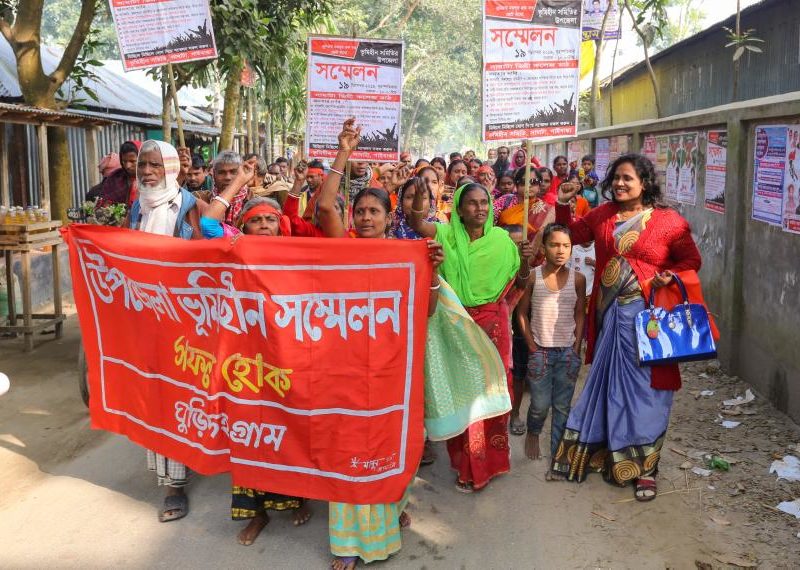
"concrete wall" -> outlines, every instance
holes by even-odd
[[[729,139],[726,185],[726,213],[722,215],[705,209],[705,136],[700,140],[696,206],[672,204],[690,223],[694,237],[703,256],[701,275],[705,298],[722,332],[719,348],[720,361],[728,373],[737,375],[754,385],[757,391],[794,419],[800,422],[800,351],[797,347],[798,329],[800,322],[800,236],[786,233],[779,228],[752,219],[754,133],[756,125],[800,123],[800,91],[783,95],[742,102],[652,121],[643,121],[580,133],[579,139],[588,140],[626,134],[632,136],[632,149],[640,149],[644,135],[727,128]]]

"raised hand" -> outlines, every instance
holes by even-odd
[[[434,240],[428,240],[427,245],[429,253],[429,257],[433,265],[433,268],[436,269],[443,263],[444,259],[444,252],[442,244]]]
[[[569,182],[565,182],[560,185],[558,189],[558,201],[563,204],[567,204],[572,198],[576,196],[580,189],[581,189],[580,184],[576,183]]]
[[[299,181],[301,186],[305,182],[307,175],[307,171],[308,165],[303,161],[298,164],[294,169],[294,177],[295,181]]]
[[[351,152],[356,149],[360,141],[361,127],[355,127],[355,116],[346,120],[343,125],[343,129],[338,136],[339,149],[344,151]]]

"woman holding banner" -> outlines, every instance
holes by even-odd
[[[441,267],[442,277],[451,285],[462,304],[495,345],[503,362],[507,391],[511,392],[511,364],[510,309],[516,302],[530,275],[529,259],[533,256],[533,246],[524,239],[519,250],[506,231],[494,226],[491,194],[485,187],[476,183],[467,183],[456,190],[450,224],[433,224],[426,220],[421,193],[415,196],[409,224],[421,236],[436,239],[442,243],[445,251],[445,259]],[[456,488],[466,494],[485,487],[494,476],[510,471],[510,452],[508,438],[508,413],[486,419],[479,419],[471,423],[463,433],[447,441],[452,467],[457,471]]]
[[[352,570],[357,564],[359,559],[366,563],[386,559],[401,548],[401,529],[410,525],[410,518],[405,510],[410,489],[410,484],[400,501],[395,503],[358,505],[332,502],[329,506],[329,536],[331,552],[335,557],[331,566],[336,570]],[[345,121],[343,129],[339,136],[339,149],[322,188],[317,205],[320,225],[327,237],[346,237],[349,233],[336,206],[337,190],[350,155],[358,146],[361,129],[354,126],[355,122],[353,118]],[[356,238],[386,238],[390,232],[392,217],[391,203],[385,189],[367,187],[362,189],[354,196],[352,204],[353,224]],[[440,243],[429,241],[430,256],[434,267],[430,292],[429,315],[435,312],[440,285],[436,268],[442,263],[443,253]]]

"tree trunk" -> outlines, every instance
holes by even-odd
[[[68,144],[66,127],[48,127],[47,132],[48,156],[48,169],[50,184],[50,205],[52,218],[67,221],[66,210],[72,207],[72,172]]]
[[[240,87],[241,75],[243,67],[242,60],[235,63],[227,75],[224,96],[224,105],[222,117],[221,134],[219,144],[219,150],[229,150],[233,148],[233,132],[235,127],[238,111],[240,99]]]
[[[656,77],[650,60],[648,48],[647,39],[638,24],[631,8],[629,0],[624,0],[624,4],[631,18],[634,29],[641,39],[643,47],[645,62],[652,85],[653,89],[657,115],[656,119],[662,117],[662,111],[659,91]]]
[[[599,114],[601,95],[599,83],[600,83],[600,68],[602,60],[602,56],[605,45],[605,32],[607,28],[607,23],[611,7],[610,1],[604,14],[601,26],[599,39],[596,42],[596,49],[594,65],[592,76],[590,113],[590,124],[591,128],[597,128],[597,118]]]

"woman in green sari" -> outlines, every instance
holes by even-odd
[[[533,255],[533,246],[525,240],[517,247],[506,231],[493,226],[492,199],[488,190],[480,184],[471,183],[459,187],[454,196],[454,206],[450,224],[434,224],[426,221],[422,201],[416,197],[409,219],[410,226],[423,237],[436,238],[444,247],[445,259],[440,268],[441,275],[450,285],[469,314],[489,337],[497,349],[505,370],[507,392],[511,394],[511,364],[510,311],[524,288],[530,275],[529,261]],[[464,432],[447,441],[452,468],[458,472],[456,489],[468,493],[485,487],[494,476],[510,471],[510,453],[508,437],[508,413],[486,419],[476,417]]]

